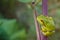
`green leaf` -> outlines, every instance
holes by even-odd
[[[20,2],[27,3],[32,2],[32,0],[17,0]]]
[[[15,19],[11,20],[4,20],[3,18],[3,22],[2,27],[6,32],[9,36],[10,35],[17,31],[18,30],[18,26],[16,20]]]
[[[26,39],[27,35],[26,34],[25,29],[23,29],[13,34],[10,38],[10,40],[19,40]]]

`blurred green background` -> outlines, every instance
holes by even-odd
[[[34,21],[33,15],[33,11],[31,5],[32,0],[0,0],[0,40],[36,40],[36,31]],[[50,37],[48,37],[48,40],[60,40],[60,20],[59,22],[60,18],[60,0],[48,0],[48,16],[52,16],[54,19],[54,21],[56,25],[55,24],[56,30],[55,34]],[[36,9],[38,14],[40,14],[38,15],[42,14],[42,2],[41,2],[35,6]]]

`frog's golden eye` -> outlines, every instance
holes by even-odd
[[[41,19],[40,21],[44,23],[43,19],[42,21]]]
[[[43,20],[40,20],[45,27],[47,25],[45,25]]]
[[[44,24],[44,22],[45,21],[41,20],[40,21]]]

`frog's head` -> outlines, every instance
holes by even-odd
[[[40,24],[45,26],[45,21],[46,23],[47,19],[45,16],[41,15],[37,17],[37,19]]]
[[[54,23],[52,17],[44,16],[45,15],[41,15],[37,17],[38,22],[42,25],[46,26],[48,24],[54,25]]]
[[[45,15],[41,15],[37,17],[38,22],[42,25],[40,26],[45,26],[40,28],[42,28],[42,31],[45,36],[46,35],[50,35],[54,33],[55,29],[55,27],[54,22],[52,17],[44,16]]]

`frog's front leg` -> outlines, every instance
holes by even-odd
[[[41,30],[42,34],[46,36],[50,36],[54,33],[56,32],[52,30],[48,30],[45,26],[41,26]]]

